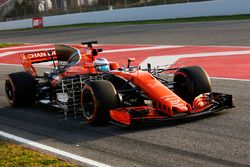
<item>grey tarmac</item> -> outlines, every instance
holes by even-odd
[[[8,73],[22,70],[20,67],[0,66],[0,130],[44,144],[92,159],[109,165],[125,167],[130,166],[199,166],[250,166],[250,98],[249,94],[250,86],[250,81],[243,81],[212,79],[213,91],[228,93],[234,95],[234,103],[236,108],[230,109],[201,118],[187,121],[174,121],[155,125],[138,127],[134,129],[129,129],[118,127],[114,125],[109,125],[101,127],[90,126],[81,118],[70,118],[66,121],[62,114],[56,109],[39,104],[33,106],[28,108],[10,108],[4,94],[4,79]],[[84,40],[98,40],[102,43],[127,44],[156,44],[179,45],[217,45],[250,46],[250,21],[231,21],[229,22],[215,22],[141,25],[93,27],[61,29],[31,30],[0,32],[0,42],[56,43],[79,43]]]

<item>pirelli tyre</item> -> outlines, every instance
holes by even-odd
[[[34,78],[33,78],[31,74],[24,72],[19,72],[15,73],[12,73],[8,75],[6,80],[5,83],[5,92],[8,100],[11,106],[13,107],[28,106],[34,104],[34,103],[36,100],[36,82]]]
[[[203,93],[211,92],[211,82],[205,70],[198,66],[190,66],[181,68],[178,71],[177,70],[174,76],[174,92],[188,103],[192,104],[195,97]]]
[[[92,81],[86,84],[85,85],[82,92],[82,108],[83,116],[87,121],[89,124],[94,125],[102,125],[107,123],[108,122],[110,117],[109,110],[118,107],[118,98],[117,93],[114,87],[110,81],[104,80],[99,80],[97,81]]]

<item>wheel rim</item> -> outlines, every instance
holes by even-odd
[[[85,89],[82,95],[83,99],[82,103],[82,107],[83,113],[86,119],[89,120],[93,118],[95,113],[96,107],[96,103],[94,95],[92,91],[93,90],[87,89]]]
[[[7,96],[10,101],[13,101],[14,97],[14,91],[13,86],[11,82],[12,81],[7,80],[5,86],[5,91]]]

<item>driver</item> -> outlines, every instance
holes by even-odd
[[[100,72],[109,72],[110,70],[109,65],[109,61],[108,63],[107,59],[103,58],[97,58],[94,62],[94,66],[97,71]]]

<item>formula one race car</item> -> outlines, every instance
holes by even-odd
[[[5,84],[5,91],[10,105],[14,107],[27,106],[39,102],[58,107],[63,109],[65,116],[82,114],[89,124],[96,125],[100,125],[110,121],[116,124],[127,126],[149,122],[173,120],[193,117],[211,113],[224,109],[233,107],[232,95],[212,92],[211,87],[210,80],[206,72],[200,66],[191,66],[180,68],[152,68],[149,63],[147,69],[142,69],[138,66],[131,66],[132,59],[128,59],[128,65],[121,68],[117,62],[108,62],[106,59],[97,57],[103,49],[96,49],[92,46],[95,41],[85,42],[80,45],[69,46],[63,45],[55,45],[55,50],[42,51],[20,54],[21,62],[25,71],[9,74]],[[35,63],[51,62],[53,66],[52,70],[39,76],[33,65]],[[165,73],[165,75],[173,76],[171,81],[158,76]],[[172,70],[172,74],[168,73]]]

